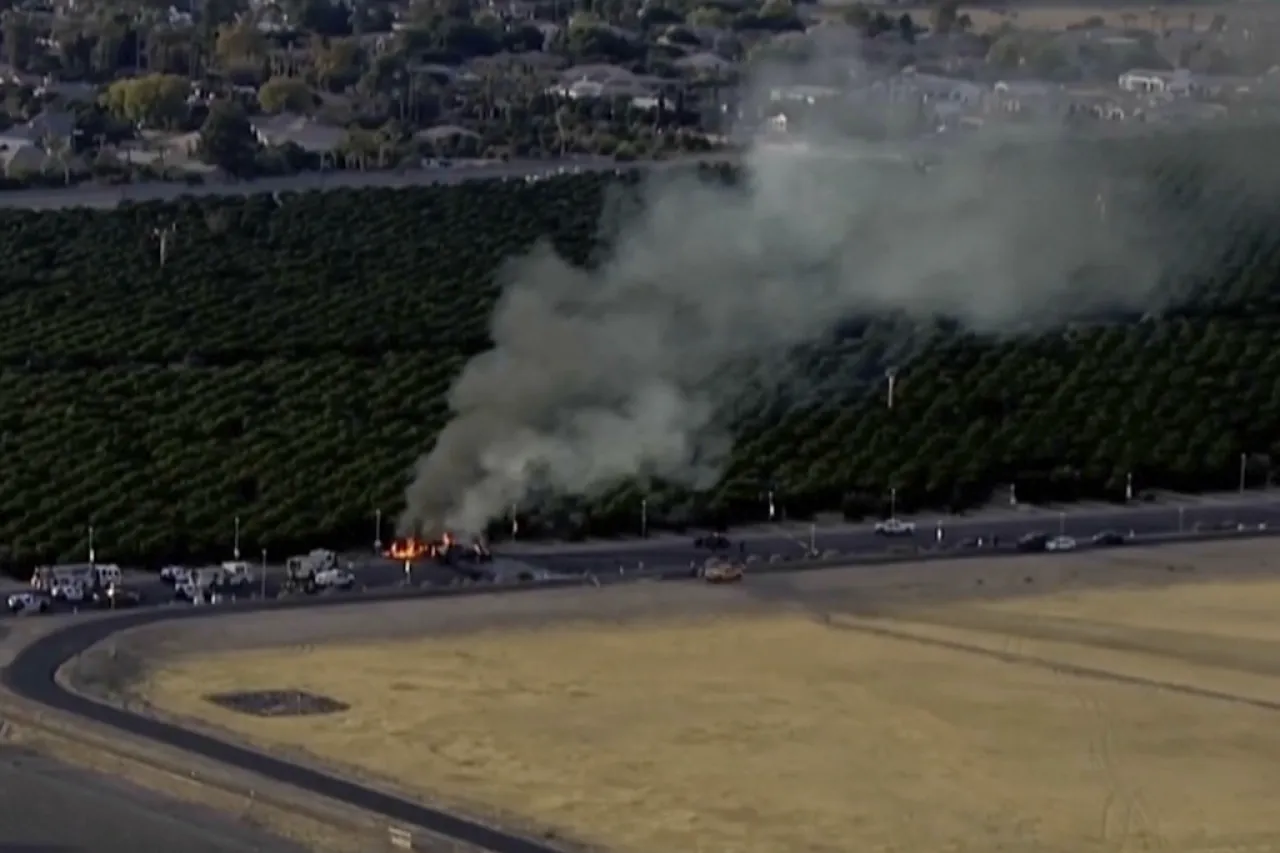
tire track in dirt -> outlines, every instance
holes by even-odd
[[[911,622],[986,633],[1013,634],[1027,639],[1064,643],[1109,651],[1130,652],[1213,668],[1266,677],[1280,677],[1280,643],[1268,640],[1230,637],[1173,629],[1131,626],[1071,617],[998,611],[960,605],[942,610],[919,609],[898,614]]]
[[[1143,687],[1274,712],[1280,712],[1280,702],[1272,701],[1158,679],[1129,675],[1098,668],[1066,663],[1035,656],[988,648],[959,641],[923,636],[906,630],[868,622],[853,623],[835,620],[836,614],[819,613],[822,622],[832,629],[868,635],[978,656],[1008,664],[1094,680]]]

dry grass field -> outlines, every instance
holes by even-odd
[[[1010,851],[1280,851],[1280,825],[1272,805],[1280,780],[1280,582],[1255,575],[1251,580],[1095,590],[1076,588],[1035,597],[957,601],[901,601],[871,610],[833,586],[781,604],[789,585],[761,593],[772,580],[751,577],[739,591],[681,587],[685,595],[752,598],[754,606],[656,617],[633,612],[611,622],[551,622],[386,639],[262,648],[173,657],[150,671],[143,690],[158,709],[390,783],[432,800],[621,853],[674,850],[719,853]],[[332,716],[258,718],[227,711],[204,698],[222,691],[300,689],[337,698],[352,707]],[[1137,557],[1105,567],[1110,576],[1166,578],[1168,554],[1147,563]],[[1068,578],[1086,571],[1083,557],[1038,563]],[[951,582],[973,568],[943,567]]]

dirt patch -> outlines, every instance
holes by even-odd
[[[319,716],[338,713],[349,710],[351,705],[333,698],[297,689],[277,690],[240,691],[205,695],[205,700],[228,710],[255,717],[286,717]]]

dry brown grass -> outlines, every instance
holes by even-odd
[[[153,673],[145,689],[157,706],[265,744],[306,750],[321,760],[390,780],[427,798],[561,832],[624,853],[670,850],[751,853],[806,851],[1102,851],[1156,849],[1168,852],[1280,849],[1272,801],[1280,782],[1280,730],[1275,713],[1245,704],[1075,675],[919,642],[920,638],[1280,701],[1279,582],[1256,582],[1073,594],[995,603],[935,606],[871,620],[845,615],[743,614],[607,625],[574,624],[383,643],[246,651],[175,661]],[[203,700],[210,692],[294,688],[332,695],[352,705],[350,712],[326,717],[260,719],[236,715]],[[865,629],[887,629],[901,636],[870,635]]]

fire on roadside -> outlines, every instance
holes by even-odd
[[[384,552],[384,556],[397,560],[413,561],[428,556],[431,552],[430,545],[414,537],[405,539],[398,539],[391,543],[390,547]]]
[[[395,540],[384,552],[384,556],[392,559],[406,561],[413,561],[425,558],[441,556],[448,553],[455,543],[453,535],[445,532],[438,541],[425,541],[416,537]]]

